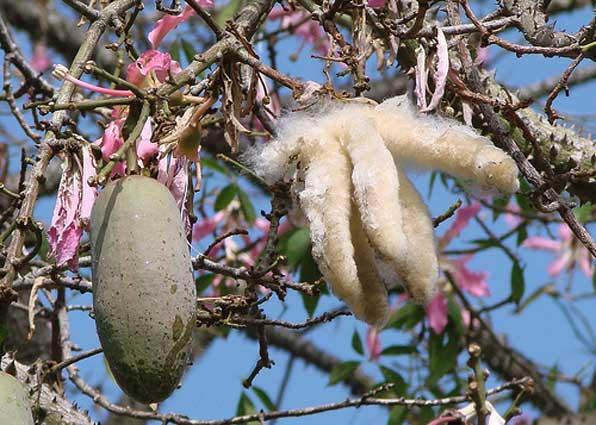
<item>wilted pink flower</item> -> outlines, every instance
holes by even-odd
[[[310,13],[303,11],[287,11],[280,7],[275,7],[268,16],[269,20],[280,20],[280,29],[287,29],[292,28],[293,34],[297,36],[303,40],[296,54],[301,52],[305,44],[311,44],[313,49],[324,55],[328,52],[330,45],[325,32],[319,23],[310,19]]]
[[[48,240],[50,248],[50,255],[56,259],[56,263],[59,267],[66,264],[74,271],[78,266],[78,251],[82,233],[88,222],[92,206],[96,196],[96,190],[88,185],[87,179],[95,174],[95,169],[89,147],[84,146],[83,150],[83,159],[82,163],[76,156],[67,156],[63,164],[63,173],[58,190],[56,202],[48,234]]]
[[[470,270],[466,264],[473,258],[473,254],[467,254],[456,258],[440,257],[440,266],[443,271],[451,274],[456,284],[463,290],[474,296],[481,297],[485,297],[490,295],[490,289],[487,282],[488,273],[483,271],[479,272]],[[439,240],[439,245],[442,250],[468,225],[471,219],[477,215],[481,208],[480,203],[475,203],[457,210],[455,220],[448,230]],[[438,334],[442,333],[448,322],[447,311],[447,300],[443,292],[438,292],[426,309],[429,326]]]
[[[181,217],[184,224],[186,233],[189,234],[191,230],[190,222],[188,212],[186,205],[186,199],[188,192],[188,160],[183,157],[164,156],[159,162],[157,179],[169,189],[173,196],[181,212]]]
[[[437,28],[437,47],[434,64],[433,79],[435,83],[435,89],[428,107],[423,110],[422,112],[430,111],[436,108],[439,104],[444,94],[449,68],[449,58],[447,41],[443,33],[440,28]]]
[[[33,69],[38,72],[43,72],[49,69],[52,65],[52,61],[47,52],[47,48],[44,42],[37,42],[34,46],[33,51],[33,55],[31,59],[30,64]]]
[[[569,227],[565,223],[558,226],[558,232],[560,240],[556,241],[551,239],[537,236],[527,238],[522,244],[523,247],[533,249],[550,251],[557,255],[554,261],[548,266],[547,271],[550,276],[558,276],[563,270],[572,271],[578,264],[582,271],[587,277],[591,277],[594,272],[591,259],[590,254],[583,244],[576,239]]]
[[[486,62],[489,57],[489,48],[487,47],[479,47],[476,51],[476,57],[474,61],[474,65],[480,66],[481,65],[485,62]]]
[[[435,89],[430,101],[427,105],[426,96],[429,70],[426,68],[424,48],[420,48],[417,59],[416,72],[416,94],[418,101],[417,103],[421,112],[426,112],[431,111],[437,107],[443,97],[449,70],[449,58],[447,41],[441,29],[437,27],[437,44],[436,53],[434,57],[434,61],[428,63],[428,67],[433,66],[433,78],[435,85]]]
[[[368,2],[368,6],[374,8],[381,8],[385,6],[386,0],[369,0]]]
[[[281,104],[278,97],[276,93],[271,93],[266,86],[265,82],[257,84],[256,93],[256,100],[264,105],[265,113],[274,123],[281,114]],[[259,119],[256,116],[254,120],[254,125],[257,131],[263,131],[264,129],[263,125]],[[269,104],[265,105],[263,101],[266,97],[268,94],[270,100]]]
[[[428,80],[428,70],[426,66],[426,54],[424,48],[420,45],[417,55],[417,63],[415,67],[415,79],[416,83],[415,88],[415,92],[417,99],[417,105],[420,110],[427,108],[427,102],[426,95]]]
[[[382,350],[382,345],[380,340],[380,336],[378,331],[375,327],[369,326],[366,339],[367,343],[367,350],[369,354],[369,360],[373,361],[377,361],[380,357]]]
[[[177,61],[174,61],[168,53],[164,53],[157,50],[148,50],[141,55],[136,61],[127,66],[127,80],[134,85],[141,87],[153,86],[159,83],[163,83],[170,73],[173,77],[180,72],[181,68]]]
[[[428,425],[437,425],[448,424],[451,422],[461,423],[461,419],[455,416],[447,415],[449,416],[441,416],[432,420],[432,421],[427,424]]]
[[[149,33],[148,37],[153,49],[157,49],[163,38],[172,30],[182,23],[188,20],[195,12],[193,8],[187,5],[179,15],[175,15],[165,14],[162,18],[158,20],[154,28]],[[197,0],[198,5],[202,7],[213,7],[213,0]]]
[[[526,413],[522,413],[522,414],[515,416],[510,420],[509,424],[512,425],[529,425],[533,422],[532,421],[531,417],[527,414]]]

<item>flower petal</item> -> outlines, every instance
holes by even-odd
[[[417,63],[415,67],[415,75],[416,83],[415,92],[417,99],[417,104],[420,110],[427,108],[426,94],[428,78],[428,71],[425,64],[426,59],[426,55],[424,50],[421,46],[418,51],[417,58]]]
[[[433,77],[435,84],[435,89],[428,107],[421,110],[421,112],[431,111],[438,106],[444,94],[449,68],[449,58],[447,41],[443,33],[440,28],[437,28],[437,39],[436,62],[435,69],[433,73]]]
[[[91,215],[91,211],[97,195],[97,188],[88,184],[88,179],[96,175],[96,169],[90,147],[86,146],[82,148],[82,154],[83,158],[81,174],[82,174],[82,193],[80,213],[80,218],[83,224],[86,226]]]
[[[447,312],[448,310],[448,305],[447,300],[442,292],[438,292],[427,306],[426,309],[426,315],[430,326],[433,331],[437,334],[441,334],[444,330],[448,322]]]
[[[50,227],[48,230],[48,239],[50,250],[50,255],[56,259],[56,264],[60,267],[67,263],[71,269],[75,270],[78,265],[78,249],[82,232],[82,226],[80,226],[81,178],[74,161],[72,157],[67,156],[63,164],[63,172],[57,194],[56,201]]]
[[[163,53],[157,50],[149,50],[144,53],[134,62],[127,66],[127,80],[133,84],[142,87],[145,85],[147,77],[152,70],[159,82],[164,82],[170,73],[175,76],[177,74],[181,71],[180,65],[176,61],[172,60],[170,55],[167,53]]]
[[[490,296],[491,292],[487,282],[488,273],[483,271],[479,272],[470,270],[465,264],[472,259],[473,254],[467,254],[469,255],[464,255],[453,261],[454,269],[454,278],[459,287],[471,294],[477,297],[483,297]]]
[[[148,118],[144,125],[137,143],[136,151],[138,157],[143,163],[147,163],[149,160],[157,155],[159,151],[159,147],[157,143],[151,143],[152,132],[153,134],[151,120],[152,119]]]
[[[547,269],[548,274],[553,277],[559,275],[569,264],[570,256],[572,251],[564,251],[563,254],[558,257],[552,262],[549,265]]]
[[[521,246],[531,249],[547,250],[550,251],[557,252],[561,250],[562,246],[560,242],[547,238],[535,236],[529,237],[525,239]]]
[[[181,23],[189,19],[195,12],[188,4],[180,14],[176,15],[165,14],[162,18],[158,20],[155,26],[148,35],[149,40],[153,49],[157,49],[159,46],[162,40],[167,34]]]
[[[459,208],[456,213],[456,217],[455,220],[451,226],[441,238],[441,242],[442,246],[446,246],[452,239],[459,235],[462,230],[468,225],[471,219],[477,215],[481,208],[481,204],[476,202],[465,207]]]
[[[369,326],[368,328],[366,340],[367,340],[367,350],[369,354],[369,360],[373,361],[377,361],[380,357],[382,349],[382,345],[380,340],[380,336],[378,331],[374,326]]]

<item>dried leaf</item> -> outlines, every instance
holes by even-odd
[[[437,36],[436,65],[433,74],[433,79],[435,83],[435,90],[433,94],[429,105],[425,108],[420,111],[425,112],[435,109],[439,104],[444,95],[448,72],[449,72],[449,62],[448,47],[446,39],[440,28],[437,28]]]
[[[415,68],[416,84],[415,92],[417,99],[417,103],[418,107],[422,110],[427,108],[426,94],[428,78],[428,71],[426,68],[426,55],[424,49],[421,47],[419,47],[417,55],[417,64]]]
[[[37,299],[37,294],[45,279],[42,276],[35,278],[32,287],[29,298],[28,307],[28,314],[29,330],[27,335],[27,339],[29,342],[32,338],[35,330],[35,303]]]

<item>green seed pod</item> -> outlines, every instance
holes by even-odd
[[[13,376],[0,371],[0,424],[29,425],[34,425],[30,402],[28,397],[26,388]]]
[[[90,224],[94,307],[96,326],[105,357],[119,386],[132,398],[147,404],[163,400],[170,395],[179,383],[186,362],[195,321],[196,292],[189,253],[179,209],[167,188],[156,180],[140,176],[128,176],[107,185],[94,204]]]

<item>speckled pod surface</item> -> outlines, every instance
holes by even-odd
[[[108,184],[96,201],[91,215],[90,230],[92,254],[93,292],[96,326],[105,357],[118,384],[129,396],[143,403],[153,403],[163,400],[171,394],[180,381],[187,358],[195,321],[196,292],[189,253],[179,209],[167,188],[156,180],[140,176],[129,176]]]
[[[0,372],[0,424],[29,425],[34,425],[31,408],[30,401],[28,397],[27,390],[16,378],[4,372]]]

